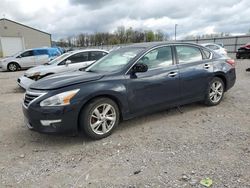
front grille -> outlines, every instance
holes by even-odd
[[[41,93],[31,93],[27,92],[25,93],[24,104],[27,108],[28,106],[33,100],[42,95]]]

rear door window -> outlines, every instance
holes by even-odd
[[[92,51],[94,52],[90,52],[90,54],[89,61],[93,61],[98,60],[107,54],[106,52],[98,51]]]
[[[141,58],[138,62],[138,63],[142,63],[147,65],[149,70],[150,69],[151,69],[163,67],[167,67],[173,64],[172,57],[171,47],[169,46],[165,46],[167,47],[161,47],[153,50],[149,52]]]
[[[88,52],[82,52],[75,54],[71,56],[68,58],[66,59],[69,60],[70,60],[72,64],[73,63],[78,63],[88,61]]]
[[[192,62],[201,61],[203,60],[202,54],[199,48],[190,46],[176,46],[176,49],[178,60],[180,64]]]

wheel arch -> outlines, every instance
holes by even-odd
[[[80,110],[78,114],[77,121],[77,127],[78,131],[81,131],[80,122],[79,124],[80,118],[80,116],[85,107],[92,101],[97,99],[100,98],[108,98],[114,101],[117,105],[119,110],[120,116],[120,120],[124,119],[123,118],[123,109],[122,111],[123,107],[122,104],[120,100],[117,96],[110,94],[99,94],[88,98],[83,104],[80,108]]]
[[[22,68],[20,64],[16,61],[11,61],[7,63],[7,70],[9,70],[9,66],[12,62],[13,63],[17,64],[19,70],[20,69]]]
[[[20,64],[16,61],[11,61],[7,63],[7,69],[8,67],[11,63],[13,63],[17,64],[19,68],[21,68]]]
[[[214,77],[216,77],[220,78],[223,82],[225,87],[225,91],[227,91],[227,85],[228,87],[227,83],[228,85],[227,80],[225,74],[221,72],[217,72],[219,73],[215,73]]]

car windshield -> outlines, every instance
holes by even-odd
[[[61,55],[47,63],[49,65],[54,64],[58,64],[56,63],[60,62],[68,56],[74,52],[72,51]]]
[[[111,52],[110,53],[94,63],[94,64],[85,70],[88,72],[115,72],[120,70],[129,63],[132,58],[133,58],[143,50],[143,48],[135,47],[124,47],[126,48],[121,48],[113,51]]]

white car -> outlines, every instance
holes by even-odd
[[[221,46],[217,44],[213,43],[204,43],[206,44],[201,44],[201,45],[210,49],[221,55],[226,56],[227,56],[227,50]]]
[[[8,70],[9,71],[16,71],[20,69],[33,67],[39,65],[44,64],[48,62],[61,54],[59,50],[55,48],[45,47],[47,48],[40,48],[28,49],[24,51],[16,53],[15,55],[1,59],[0,62],[0,66],[4,71]]]
[[[108,54],[108,51],[97,49],[84,49],[86,50],[81,50],[71,51],[64,54],[58,57],[44,65],[37,66],[26,71],[23,76],[19,77],[17,81],[18,85],[23,88],[26,89],[30,86],[29,85],[40,79],[53,74],[66,72],[71,71],[80,70],[78,69],[84,68],[90,65],[107,54]]]

